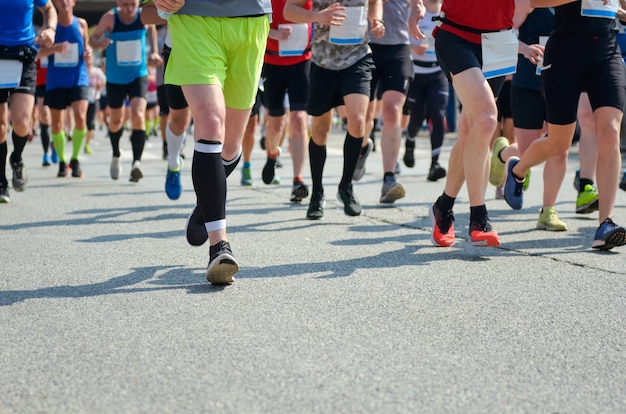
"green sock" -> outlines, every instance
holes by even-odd
[[[65,156],[65,143],[66,139],[65,132],[62,130],[58,133],[51,132],[53,133],[51,135],[54,146],[59,158],[59,161],[64,162],[66,161]]]
[[[86,135],[87,130],[86,128],[81,130],[74,129],[72,135],[72,144],[73,148],[72,153],[72,159],[78,159],[83,142]]]

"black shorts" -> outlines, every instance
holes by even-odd
[[[179,110],[184,109],[188,107],[188,103],[185,97],[181,86],[177,85],[165,84],[165,89],[167,97],[167,106],[169,107],[167,111],[169,114],[169,109]],[[164,46],[163,50],[161,54],[163,58],[164,62],[164,72],[166,69],[167,65],[171,51],[171,48]]]
[[[7,102],[10,94],[19,93],[29,94],[30,95],[35,96],[36,86],[36,77],[37,69],[35,59],[31,62],[23,62],[22,73],[19,85],[14,88],[6,88],[0,89],[0,104]]]
[[[166,85],[162,84],[157,87],[157,99],[159,107],[159,115],[161,116],[165,116],[169,114],[169,105],[167,97],[166,89]]]
[[[369,43],[372,50],[372,58],[375,65],[372,76],[372,85],[371,89],[370,100],[380,99],[385,91],[393,90],[406,94],[408,90],[413,73],[412,61],[410,55],[410,45],[398,44],[400,45],[384,45]]]
[[[36,87],[35,96],[38,98],[43,98],[45,97],[46,89],[46,84],[42,84],[44,85],[37,85]]]
[[[264,105],[267,109],[270,116],[278,117],[284,115],[286,111],[285,106],[285,94],[288,93],[290,110],[294,111],[306,109],[309,80],[310,62],[309,60],[294,65],[284,66],[264,64],[262,72],[263,83],[264,87],[263,98]]]
[[[311,116],[320,116],[334,108],[344,104],[343,97],[349,94],[357,93],[370,97],[372,74],[374,66],[371,55],[367,55],[348,68],[341,70],[330,70],[322,68],[314,63],[311,64],[307,111]]]
[[[52,109],[63,110],[74,102],[81,100],[88,100],[88,86],[78,86],[71,88],[59,88],[51,90],[47,90],[44,100],[44,104]]]
[[[505,80],[501,88],[496,102],[498,110],[498,121],[507,118],[512,118],[511,101],[511,80],[507,81]]]
[[[513,86],[511,86],[510,93],[510,103],[514,126],[521,129],[536,130],[542,129],[546,116],[546,106],[541,91],[533,89]]]
[[[99,105],[99,110],[104,111],[107,107],[108,106],[107,97],[104,93],[100,96]]]
[[[470,42],[456,35],[444,30],[438,30],[435,39],[435,47],[438,61],[449,81],[451,81],[451,75],[457,74],[474,67],[482,70],[482,49],[480,45]],[[497,97],[504,82],[505,76],[487,79],[495,98]]]
[[[128,84],[115,84],[108,81],[106,85],[107,93],[107,103],[110,108],[117,109],[124,107],[127,96],[129,100],[139,97],[145,99],[147,94],[148,81],[147,76],[137,78]]]
[[[587,92],[593,110],[603,107],[612,107],[623,110],[626,99],[626,75],[620,50],[617,45],[615,33],[598,38],[572,38],[560,36],[551,36],[546,45],[542,74],[542,85],[546,102],[547,120],[550,124],[565,125],[576,122],[579,97],[582,92]]]

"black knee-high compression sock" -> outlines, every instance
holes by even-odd
[[[49,125],[44,124],[40,124],[40,133],[41,141],[44,153],[48,153],[50,145],[50,138]]]
[[[132,131],[130,139],[131,140],[133,155],[133,161],[140,161],[141,159],[145,144],[146,138],[146,131],[142,130],[136,130],[136,129]]]
[[[309,154],[312,183],[312,191],[324,193],[324,189],[322,183],[323,172],[327,155],[327,149],[326,145],[317,145],[311,138],[309,141]]]
[[[224,166],[226,178],[228,178],[230,175],[236,168],[241,159],[242,152],[240,150],[236,157],[229,161],[225,160],[222,157],[222,162]]]
[[[22,154],[24,149],[27,142],[27,136],[22,137],[17,135],[14,130],[12,132],[13,152],[11,155],[11,163],[19,163],[22,159]]]
[[[6,177],[6,165],[8,150],[8,146],[6,141],[1,143],[0,144],[0,182],[4,187],[8,186],[8,181]]]
[[[120,154],[121,155],[119,146],[120,140],[124,130],[124,128],[119,128],[121,129],[115,132],[109,130],[109,136],[112,147],[113,156],[116,157],[120,157]]]
[[[200,140],[195,142],[192,166],[192,179],[197,199],[197,203],[207,226],[207,231],[213,231],[225,228],[225,207],[227,190],[225,169],[221,158],[222,144],[217,141]]]
[[[343,170],[341,180],[338,187],[343,187],[352,182],[352,177],[357,164],[363,141],[363,137],[358,138],[351,136],[347,131],[343,149]]]

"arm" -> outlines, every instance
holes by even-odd
[[[283,11],[283,15],[286,19],[295,23],[318,23],[328,25],[340,26],[345,18],[345,14],[342,12],[346,9],[338,3],[336,3],[321,11],[312,11],[304,9],[303,6],[306,0],[287,0]]]
[[[88,24],[86,20],[80,17],[78,20],[80,30],[83,38],[84,44],[84,52],[83,57],[86,63],[87,62],[90,66],[92,62],[92,49],[89,45],[88,28]]]
[[[378,38],[383,37],[385,30],[384,23],[382,19],[383,15],[383,4],[381,0],[369,0],[368,11],[368,18],[370,22],[371,26],[371,31],[374,36]]]
[[[513,28],[519,28],[523,24],[527,17],[534,9],[534,8],[530,6],[530,0],[516,0],[516,4],[513,19]]]
[[[410,0],[410,12],[409,16],[408,27],[410,35],[417,39],[425,39],[426,37],[420,30],[418,26],[419,20],[423,19],[425,15],[426,11],[425,7],[422,0]]]
[[[159,17],[157,13],[157,9],[154,2],[150,2],[142,4],[142,8],[140,16],[141,21],[144,25],[155,24],[164,24],[168,22]]]
[[[39,44],[44,47],[51,46],[54,42],[56,32],[56,28],[58,21],[58,16],[56,10],[52,5],[52,0],[49,0],[45,6],[39,8],[43,16],[43,28],[35,39],[35,43]]]
[[[105,37],[105,33],[112,30],[114,21],[114,15],[112,11],[109,11],[102,16],[98,24],[94,30],[89,38],[89,45],[96,49],[103,50],[112,43],[111,39]]]
[[[538,44],[529,45],[519,40],[518,53],[521,54],[532,63],[536,65],[543,59],[544,51],[544,47]]]
[[[156,66],[163,64],[163,60],[159,52],[158,41],[158,37],[157,30],[155,25],[149,25],[145,28],[149,33],[152,49],[152,51],[147,61]]]

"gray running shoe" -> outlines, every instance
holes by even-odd
[[[11,167],[13,171],[12,181],[12,185],[15,190],[19,192],[24,191],[26,187],[28,180],[27,176],[25,172],[25,167],[22,161],[16,163],[12,162]]]
[[[369,137],[366,147],[360,155],[354,172],[352,177],[353,181],[359,181],[364,175],[366,170],[365,165],[367,158],[372,150],[374,146],[373,140]]]
[[[395,181],[395,179],[386,179],[383,184],[381,193],[380,202],[386,204],[390,204],[401,198],[405,197],[405,190],[402,184]]]
[[[119,157],[112,157],[112,159],[110,167],[110,174],[111,178],[115,180],[119,179],[120,176],[122,172],[121,159],[121,153]]]
[[[139,161],[134,161],[132,165],[129,182],[138,182],[142,177],[143,179],[143,173]]]

